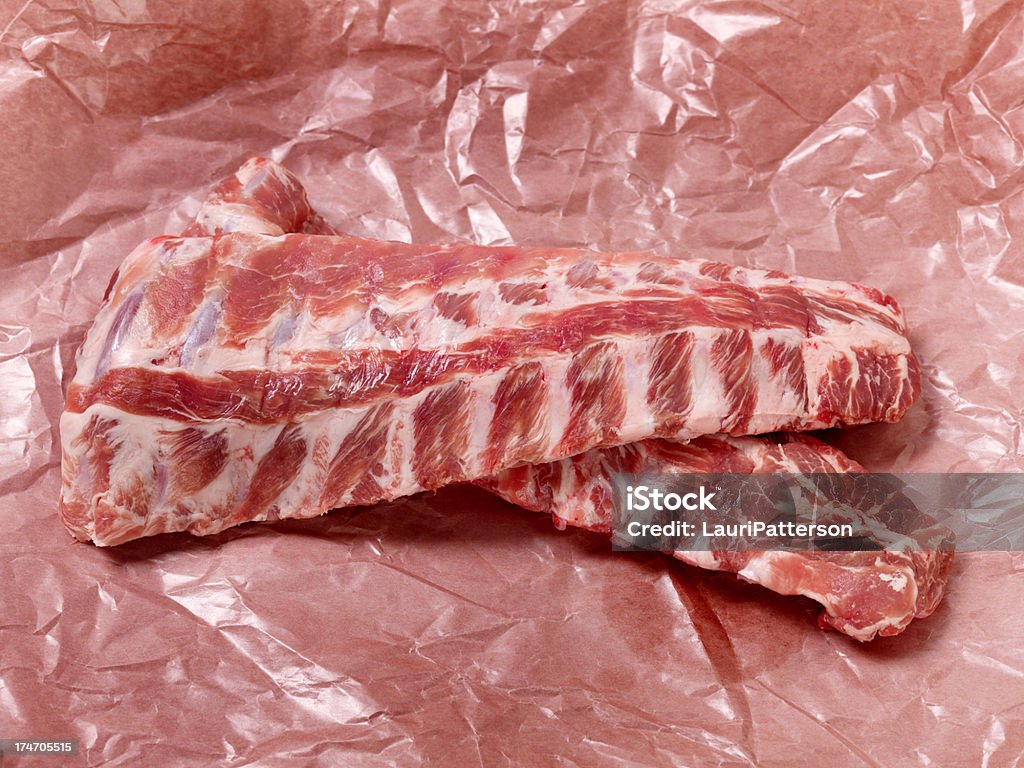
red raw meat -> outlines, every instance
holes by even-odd
[[[205,535],[244,521],[316,516],[336,506],[367,503],[491,475],[522,462],[548,463],[594,447],[662,436],[685,439],[712,432],[749,433],[898,419],[915,398],[918,375],[897,303],[874,289],[640,253],[602,254],[562,249],[415,246],[354,238],[294,234],[275,237],[237,232],[216,237],[157,238],[141,245],[122,266],[82,348],[63,419],[63,519],[76,536],[106,545],[174,529]],[[196,233],[270,223],[283,229],[321,222],[292,184],[263,166],[263,178],[285,190],[251,201],[244,172],[217,192],[232,215],[218,215],[215,202],[204,208]]]
[[[553,513],[560,523],[606,530],[608,468],[640,470],[657,468],[681,471],[859,471],[860,467],[832,448],[809,438],[736,438],[710,434],[687,445],[661,440],[649,440],[620,448],[596,449],[568,461],[515,468],[478,483],[525,507]],[[951,553],[932,553],[922,556],[885,554],[886,563],[864,553],[676,553],[682,559],[703,567],[731,570],[781,592],[807,594],[826,604],[822,622],[861,639],[898,632],[915,615],[927,615],[941,597]],[[311,207],[300,182],[280,165],[256,157],[215,189],[186,233],[194,236],[238,232],[273,235],[300,232],[331,234],[335,233]],[[222,472],[228,460],[227,439],[223,430],[211,436],[198,426],[177,430],[166,448],[167,460],[155,471],[160,488],[187,496],[208,487]],[[283,429],[258,463],[242,499],[242,506],[262,509],[279,496],[307,457],[297,429]],[[335,456],[322,497],[337,497],[351,487],[358,498],[381,493],[379,484],[366,472],[365,453],[376,455],[386,444],[389,424],[382,419],[355,429],[364,439],[352,441]],[[543,402],[535,398],[526,409],[516,404],[530,393],[530,374],[510,378],[494,396],[494,420],[504,422],[498,433],[523,438],[542,416]],[[117,451],[109,433],[120,424],[118,419],[94,421],[86,438],[93,462],[101,471],[98,481],[110,487],[109,467]],[[480,323],[473,294],[442,292],[432,302],[439,315],[470,326]],[[513,304],[540,304],[547,297],[541,285],[501,283],[500,298]],[[189,358],[213,336],[214,318],[200,316],[183,356]],[[674,399],[689,397],[688,381],[662,388]],[[734,338],[720,344],[720,351],[744,356],[743,343]],[[589,265],[573,273],[574,282],[598,276]],[[120,519],[116,513],[101,522],[115,527]],[[821,588],[827,582],[835,587],[831,594]],[[507,440],[499,445],[499,451],[508,451]],[[802,385],[794,369],[794,386]]]
[[[923,549],[835,552],[797,551],[674,551],[672,556],[702,568],[738,573],[739,577],[785,595],[804,595],[824,606],[818,622],[823,626],[834,628],[861,641],[900,633],[912,619],[930,616],[942,598],[953,554],[947,532],[907,503],[898,532],[916,540]],[[520,507],[551,514],[560,528],[569,525],[610,534],[613,524],[613,478],[616,474],[675,473],[722,474],[773,473],[860,473],[866,470],[837,450],[804,434],[737,438],[709,434],[684,444],[657,438],[623,446],[594,449],[582,455],[547,464],[518,466],[478,484]],[[860,512],[871,517],[876,503]],[[857,510],[843,510],[855,521]]]

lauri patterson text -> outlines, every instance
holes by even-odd
[[[701,520],[701,535],[705,537],[785,538],[802,537],[817,537],[848,538],[853,537],[853,526],[849,524],[798,523],[791,521],[784,521],[769,523],[758,521],[739,523],[711,523]],[[684,521],[672,521],[661,524],[642,523],[638,521],[631,521],[626,528],[627,534],[631,537],[653,536],[662,537],[692,537],[696,535],[696,523]]]

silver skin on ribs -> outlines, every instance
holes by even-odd
[[[64,447],[62,517],[75,536],[106,545],[175,529],[205,535],[245,521],[315,516],[337,506],[365,503],[493,474],[512,465],[561,459],[589,448],[660,435],[683,440],[705,432],[798,429],[898,419],[917,393],[917,370],[896,302],[872,289],[643,254],[600,255],[578,251],[475,247],[431,248],[348,238],[238,237],[211,239],[158,238],[140,247],[115,275],[100,314],[83,347],[62,424]],[[335,233],[311,207],[298,179],[276,164],[256,157],[214,190],[186,235]],[[747,453],[770,450],[772,440],[745,437]],[[806,439],[805,454],[842,455]],[[491,482],[511,499],[508,480],[518,469]],[[765,586],[792,594],[776,577],[761,579]],[[731,439],[715,435],[702,440],[721,449]]]

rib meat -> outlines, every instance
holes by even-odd
[[[805,595],[824,606],[818,622],[862,641],[900,633],[912,619],[930,616],[942,598],[953,554],[948,533],[908,503],[896,506],[900,519],[889,525],[921,546],[903,550],[832,552],[800,551],[674,551],[673,557],[701,568],[734,572],[743,579],[785,595]],[[617,474],[739,474],[777,472],[796,473],[859,473],[865,470],[838,450],[805,435],[736,438],[711,434],[685,444],[656,438],[622,446],[594,449],[580,456],[551,463],[514,467],[478,484],[520,507],[551,514],[559,527],[574,526],[611,534],[613,523],[613,477]],[[860,512],[877,520],[878,500],[872,500]],[[884,499],[891,518],[893,506],[891,499]]]
[[[142,247],[113,278],[105,305],[83,352],[62,425],[65,446],[63,516],[74,534],[106,545],[169,529],[208,533],[245,520],[317,514],[332,506],[389,497],[413,489],[567,451],[566,445],[625,440],[634,432],[686,437],[714,427],[740,432],[770,423],[796,428],[899,417],[916,394],[916,364],[906,345],[898,307],[876,291],[701,263],[683,264],[629,254],[614,259],[579,252],[417,248],[344,238],[319,253],[307,243],[203,242],[162,238]],[[810,437],[736,438],[710,434],[687,444],[658,439],[592,450],[575,458],[507,469],[479,483],[521,506],[552,513],[560,524],[607,530],[609,471],[859,471],[859,465]],[[732,571],[784,594],[806,594],[825,605],[822,622],[861,639],[899,632],[914,615],[927,616],[941,597],[951,553],[675,553],[694,565]],[[185,235],[336,233],[312,208],[298,179],[275,163],[257,157],[215,188]],[[619,329],[599,326],[609,313],[678,301],[678,327],[664,328],[649,313]],[[531,319],[563,320],[581,309],[590,309],[556,344]],[[433,259],[435,269],[419,273],[438,294],[426,312],[408,260]],[[440,478],[425,483],[410,452],[430,449]],[[369,281],[370,292],[337,280],[343,270]],[[646,408],[647,426],[636,427],[638,410],[628,397],[638,392]],[[446,424],[452,415],[467,438],[452,455],[459,438]],[[521,341],[535,357],[521,360],[508,345]],[[320,290],[327,285],[348,290],[347,302]],[[474,389],[470,376],[489,375],[493,386]],[[628,347],[639,344],[653,354],[648,365]],[[245,379],[261,354],[261,380]],[[360,387],[378,390],[359,402]],[[351,323],[353,305],[366,317]],[[386,280],[394,269],[405,283]],[[306,399],[311,380],[319,396]],[[485,338],[491,329],[504,344]]]
[[[709,433],[747,434],[898,419],[914,399],[918,377],[899,309],[890,297],[863,287],[639,253],[604,254],[548,249],[417,246],[347,237],[233,234],[200,238],[156,237],[129,255],[83,345],[62,418],[64,520],[76,535],[106,544],[175,529],[207,534],[241,522],[317,515],[337,506],[369,503],[487,476],[517,464],[553,461],[599,446],[659,436],[687,439]],[[208,482],[197,485],[196,461]]]
[[[142,244],[123,263],[81,351],[62,420],[64,521],[76,536],[105,545],[175,529],[206,535],[245,521],[320,515],[333,507],[369,503],[494,474],[517,464],[550,462],[590,449],[658,436],[686,439],[713,432],[739,434],[896,420],[915,398],[918,374],[897,303],[871,288],[642,253],[604,254],[564,249],[417,246],[341,236],[232,232],[215,237],[160,237]],[[323,220],[289,193],[266,198],[262,216],[288,230]],[[201,232],[238,228],[209,208],[195,228]],[[229,209],[245,196],[245,174],[218,194]]]

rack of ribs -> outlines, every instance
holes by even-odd
[[[472,480],[519,504],[579,525],[565,500],[540,508],[522,495],[554,466],[592,467],[595,451],[642,451],[692,440],[691,450],[736,449],[770,454],[779,441],[744,435],[898,420],[915,399],[920,379],[897,302],[873,288],[644,253],[606,254],[568,249],[407,245],[337,234],[313,209],[297,179],[275,163],[255,158],[215,189],[183,236],[154,238],[135,249],[115,275],[82,348],[62,419],[62,519],[75,536],[105,546],[172,530],[204,535],[244,522],[316,516],[336,507],[374,502]],[[809,437],[800,441],[804,458],[831,471],[851,471],[855,463]],[[909,616],[932,610],[923,596]],[[899,617],[879,630],[906,626]],[[529,476],[515,491],[510,478]],[[832,623],[857,636],[853,624]],[[706,556],[689,560],[712,568]]]

